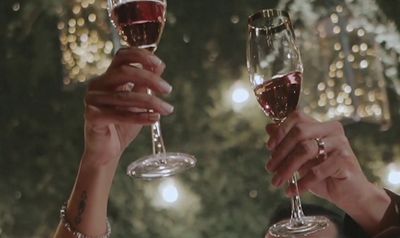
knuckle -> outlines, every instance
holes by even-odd
[[[302,155],[308,155],[312,153],[313,149],[311,145],[306,141],[301,141],[303,142],[299,143],[298,148],[298,153]]]
[[[296,110],[292,112],[292,117],[295,119],[301,119],[302,116],[300,111],[298,110]]]
[[[293,117],[296,121],[303,121],[305,120],[305,116],[303,112],[300,110],[295,110],[293,113],[292,111]]]
[[[296,124],[293,129],[294,136],[298,139],[302,139],[306,138],[306,134],[307,132],[302,125],[303,124]]]
[[[340,134],[344,134],[344,129],[342,124],[338,121],[333,121],[335,122],[331,122],[333,123],[333,127],[335,131],[339,132]]]
[[[338,141],[341,147],[342,146],[348,144],[348,140],[346,136],[342,135],[338,137]]]
[[[350,157],[352,157],[350,152],[345,149],[343,149],[339,151],[338,155],[339,159],[348,160],[352,158]]]

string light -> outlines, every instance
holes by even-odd
[[[393,170],[389,172],[387,179],[390,184],[395,185],[400,185],[400,171],[395,171]]]
[[[162,183],[160,185],[159,190],[162,198],[165,202],[170,203],[174,203],[178,200],[179,196],[178,190],[174,183],[170,182]]]
[[[248,107],[251,97],[249,97],[253,94],[252,90],[250,88],[249,83],[246,82],[246,83],[242,80],[237,80],[231,87],[228,91],[228,93],[227,97],[229,97],[229,101],[231,102],[232,107],[234,111],[238,112],[245,108],[247,105]]]
[[[20,3],[18,2],[14,3],[12,6],[12,10],[16,12],[20,10]]]
[[[233,90],[232,96],[232,100],[233,102],[238,104],[245,103],[249,98],[249,92],[244,88],[240,87]]]
[[[383,67],[379,64],[378,53],[374,45],[374,40],[362,24],[351,22],[358,20],[348,17],[346,7],[338,5],[332,13],[325,19],[316,20],[320,49],[333,49],[331,50],[319,50],[318,55],[328,61],[327,73],[327,77],[317,78],[314,84],[305,85],[303,91],[317,92],[317,94],[310,93],[304,96],[305,100],[304,109],[315,117],[322,121],[336,119],[351,118],[356,121],[363,120],[381,124],[383,129],[387,128],[390,124],[390,116],[385,83],[383,76]],[[307,72],[316,71],[305,68],[306,78],[310,77]],[[303,32],[301,37],[307,37],[307,32]],[[342,32],[343,28],[347,32]],[[307,42],[306,38],[302,41]]]
[[[390,189],[394,191],[399,191],[400,187],[400,168],[399,164],[395,162],[392,162],[383,168],[382,169],[380,173],[381,173],[382,181],[388,189]]]
[[[239,23],[240,19],[239,16],[235,15],[231,16],[231,19],[230,19],[233,24],[235,24]]]
[[[107,68],[111,61],[111,56],[114,45],[111,40],[111,35],[108,17],[106,13],[107,2],[103,0],[95,4],[95,0],[74,0],[69,3],[70,8],[65,8],[60,14],[60,22],[56,25],[60,33],[60,39],[62,55],[62,62],[65,72],[63,81],[64,85],[70,85],[76,83],[82,83],[104,72]]]

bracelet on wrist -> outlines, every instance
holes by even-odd
[[[61,208],[60,211],[60,220],[62,221],[63,227],[75,237],[78,238],[110,238],[111,234],[111,227],[109,222],[107,218],[106,219],[106,231],[104,234],[95,236],[89,236],[82,233],[73,228],[73,227],[69,222],[67,219],[67,203],[64,203]]]

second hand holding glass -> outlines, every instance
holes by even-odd
[[[111,20],[122,38],[129,46],[146,49],[152,52],[156,50],[164,28],[166,18],[166,0],[108,0],[108,7]],[[194,156],[182,153],[166,153],[161,131],[159,120],[151,126],[153,154],[141,158],[131,163],[127,169],[127,175],[135,177],[149,179],[164,177],[178,173],[195,166],[196,160]],[[143,68],[140,64],[132,62],[132,67]],[[150,89],[147,93],[151,94]]]
[[[247,63],[250,79],[254,88],[254,92],[259,103],[266,115],[270,117],[276,124],[282,124],[289,114],[296,109],[299,99],[300,94],[303,69],[299,50],[295,44],[295,38],[293,28],[288,13],[284,11],[269,9],[265,9],[258,12],[250,16],[248,20]],[[279,222],[269,228],[269,234],[275,237],[291,237],[294,235],[304,236],[321,230],[327,227],[328,222],[325,217],[315,216],[305,216],[302,210],[300,197],[298,194],[296,173],[289,182],[290,186],[294,186],[297,192],[295,196],[291,198],[291,204],[292,210],[290,219]]]

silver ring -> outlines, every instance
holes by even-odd
[[[314,140],[317,142],[318,150],[317,156],[314,158],[319,159],[326,159],[327,157],[327,153],[325,149],[325,145],[324,141],[320,138],[315,138]]]

